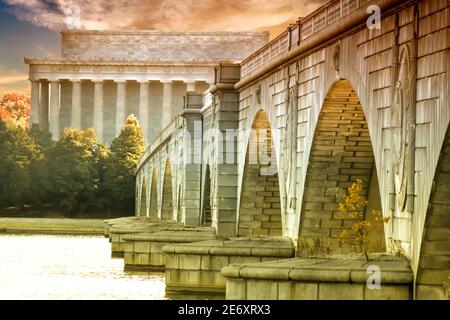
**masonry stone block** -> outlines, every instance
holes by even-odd
[[[134,242],[134,252],[139,253],[149,253],[150,251],[150,243],[148,242],[136,242],[138,241]],[[126,245],[128,243],[127,241]]]
[[[296,300],[318,300],[318,292],[319,284],[317,283],[295,283],[294,286],[294,295],[293,299]]]
[[[230,264],[230,257],[228,256],[223,256],[213,255],[215,256],[209,255],[203,255],[205,256],[201,256],[201,269],[204,270],[214,270],[218,271],[222,269],[226,265]]]
[[[247,300],[276,300],[278,297],[278,285],[276,282],[268,281],[262,281],[249,280],[247,283]]]
[[[392,285],[382,284],[380,289],[370,289],[366,286],[364,289],[364,299],[367,300],[410,300],[412,297],[411,293],[411,289],[409,286],[399,285]]]
[[[248,300],[246,295],[247,291],[246,286],[246,282],[242,279],[231,279],[233,280],[228,280],[226,284],[226,299],[229,300]]]
[[[319,300],[361,300],[364,298],[364,288],[365,284],[359,284],[337,283],[319,283]]]
[[[445,296],[444,288],[441,286],[425,285],[417,285],[416,290],[416,299],[419,300],[445,300],[449,298]]]

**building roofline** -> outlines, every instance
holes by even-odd
[[[24,57],[24,63],[30,65],[87,65],[102,66],[109,65],[124,65],[147,66],[206,66],[210,67],[212,66],[216,66],[221,63],[231,63],[229,64],[240,63],[235,61],[160,61],[138,60],[102,60],[78,59],[56,58],[46,58]]]
[[[173,35],[183,35],[202,36],[204,35],[211,36],[270,36],[270,31],[180,31],[174,30],[170,31],[158,30],[88,30],[80,29],[74,30],[64,29],[59,32],[63,35],[67,34],[84,35],[94,35],[98,34],[111,35]]]

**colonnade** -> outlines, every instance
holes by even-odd
[[[62,97],[61,83],[66,80],[53,80],[42,79],[38,80],[31,80],[31,123],[38,123],[42,129],[47,129],[51,132],[54,139],[58,139],[59,135],[62,130],[60,113]],[[151,143],[150,131],[151,118],[157,116],[161,117],[158,130],[164,128],[171,120],[182,106],[174,105],[173,81],[162,80],[162,92],[150,92],[150,81],[137,80],[139,85],[138,106],[138,118],[147,143]],[[94,84],[92,114],[92,125],[100,141],[105,141],[105,113],[109,111],[105,107],[105,99],[104,80],[100,79],[90,80],[70,80],[72,90],[70,112],[70,127],[82,129],[82,99],[83,95],[82,82],[91,80]],[[128,80],[114,80],[116,85],[115,100],[115,121],[114,135],[118,136],[127,116],[127,84]],[[181,80],[185,83],[186,91],[205,90],[209,86],[205,81]],[[149,97],[153,94],[162,95],[162,104],[152,104]]]

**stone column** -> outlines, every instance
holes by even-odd
[[[103,81],[101,80],[97,80],[95,81],[94,82],[94,99],[93,122],[93,126],[99,141],[103,141]]]
[[[163,129],[164,128],[169,124],[173,117],[172,110],[172,82],[170,81],[162,81],[163,85],[163,93],[162,114],[162,121],[161,125]]]
[[[184,125],[184,130],[186,134],[183,135],[183,166],[186,173],[181,179],[181,188],[183,188],[183,196],[180,200],[182,204],[180,209],[184,212],[178,214],[184,217],[184,224],[198,227],[201,223],[201,198],[202,146],[202,131],[203,125],[202,120],[202,116],[198,111],[203,107],[202,94],[197,92],[187,92],[185,102],[185,111],[182,116],[185,118]],[[197,110],[197,112],[192,112],[189,110]]]
[[[116,128],[115,132],[117,137],[120,133],[121,129],[125,122],[126,118],[126,109],[125,111],[126,103],[126,82],[124,81],[116,81],[117,83],[117,95],[116,116]]]
[[[52,136],[55,140],[59,139],[59,123],[60,101],[60,84],[58,80],[54,80],[56,81],[51,81],[51,85],[50,108],[50,122],[49,126]]]
[[[39,110],[39,121],[40,129],[43,130],[48,130],[49,128],[49,84],[47,80],[42,80],[41,83],[40,99]]]
[[[217,87],[211,93],[214,97],[216,115],[213,126],[222,133],[217,137],[224,137],[224,139],[219,138],[214,140],[214,150],[218,159],[224,159],[217,164],[215,172],[210,176],[215,185],[215,189],[211,194],[213,206],[212,212],[213,224],[216,227],[218,236],[231,237],[236,236],[237,214],[238,165],[236,153],[237,147],[237,140],[227,141],[230,130],[238,131],[239,127],[239,92],[234,89],[234,84],[238,82],[240,78],[240,68],[239,64],[220,63],[216,71]],[[230,189],[235,191],[230,193]],[[229,161],[231,157],[233,161]]]
[[[195,86],[195,81],[185,81],[186,85],[186,91],[188,92],[195,91],[196,85]]]
[[[39,123],[40,118],[39,101],[40,91],[39,93],[40,86],[39,81],[35,80],[31,80],[31,92],[30,113],[30,126],[34,123]]]
[[[81,80],[73,80],[72,83],[72,98],[71,119],[71,126],[72,128],[81,129]]]
[[[148,138],[149,138],[148,134],[149,128],[149,85],[148,81],[144,81],[140,82],[140,89],[139,112],[139,120],[144,136],[146,142],[149,143]]]

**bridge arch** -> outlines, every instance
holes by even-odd
[[[367,121],[359,97],[348,80],[338,80],[330,88],[325,98],[314,133],[305,180],[300,219],[299,237],[306,239],[324,239],[332,251],[341,250],[339,242],[333,237],[344,229],[348,229],[358,220],[366,219],[370,221],[374,217],[369,213],[373,210],[382,210],[375,158]],[[369,202],[365,211],[355,220],[343,219],[338,210],[338,204],[345,197],[348,187],[358,179],[363,180],[363,195]],[[384,227],[379,227],[370,235],[371,251],[385,251]]]
[[[173,209],[173,196],[172,173],[171,162],[167,159],[164,166],[163,179],[162,195],[161,208],[161,220],[170,221],[174,219],[173,214],[174,210]]]
[[[145,175],[142,179],[141,186],[140,195],[140,199],[139,216],[144,217],[148,216],[147,215],[147,185],[146,178]]]
[[[265,111],[261,110],[257,112],[253,121],[245,156],[245,163],[242,176],[241,191],[239,206],[237,236],[282,236],[282,221],[278,172],[277,166],[271,126],[267,115]]]
[[[208,226],[208,227],[212,226],[212,205],[211,200],[212,202],[211,193],[211,175],[210,164],[206,165],[205,175],[203,187],[202,202],[201,225],[204,226]]]
[[[417,277],[417,299],[447,299],[444,284],[449,281],[450,273],[450,127],[449,125],[446,135],[444,143],[441,150],[437,167],[435,173],[425,223],[420,253]]]
[[[149,213],[149,217],[153,219],[158,219],[158,200],[157,183],[156,170],[154,167],[152,170],[150,186],[150,202]]]

